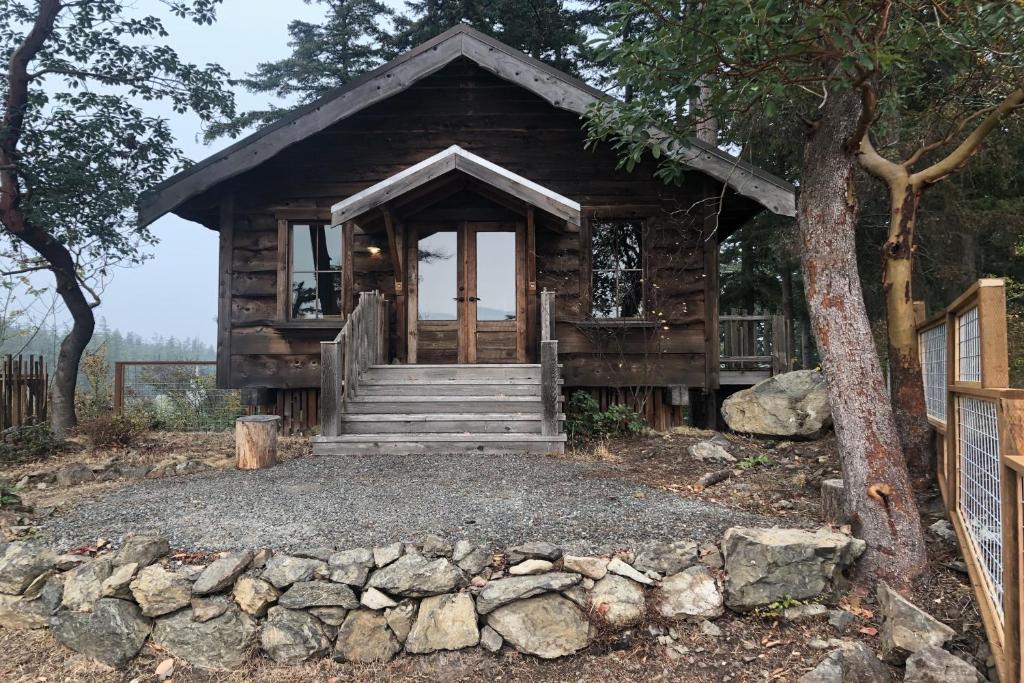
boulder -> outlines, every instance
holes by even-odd
[[[11,542],[3,551],[0,561],[0,593],[12,595],[21,594],[34,580],[53,566],[56,561],[56,556],[53,552],[46,548],[23,542]]]
[[[192,586],[186,577],[180,574],[168,571],[160,565],[151,565],[142,569],[129,585],[133,596],[145,615],[153,617],[168,614],[189,605],[192,595]],[[67,593],[67,587],[65,587],[65,597]]]
[[[261,579],[250,576],[243,575],[236,581],[233,591],[233,595],[240,608],[249,615],[257,617],[264,616],[267,612],[270,606],[277,602],[280,592],[270,583]]]
[[[260,632],[260,646],[276,663],[294,664],[325,656],[331,651],[331,641],[322,624],[317,618],[306,612],[275,606],[269,610],[267,620]]]
[[[73,486],[95,480],[95,475],[90,467],[82,463],[73,463],[59,470],[56,474],[56,483],[61,486]]]
[[[190,602],[193,620],[200,623],[208,621],[222,615],[232,606],[232,602],[229,596],[220,595],[209,597],[193,597]]]
[[[632,565],[640,571],[654,571],[665,576],[679,573],[699,562],[697,543],[690,541],[676,541],[672,542],[650,542],[640,546]]]
[[[147,532],[134,535],[127,538],[120,549],[113,555],[112,562],[115,567],[134,562],[141,568],[151,564],[170,551],[170,545],[166,538],[154,532]]]
[[[235,607],[230,607],[224,614],[204,622],[195,621],[192,609],[185,609],[157,620],[153,633],[153,641],[167,652],[199,668],[213,670],[233,670],[242,667],[247,660],[257,629],[256,621]]]
[[[111,576],[112,568],[110,560],[105,558],[100,558],[83,564],[68,572],[65,578],[62,602],[63,607],[72,611],[91,611],[94,605],[102,596],[104,582]]]
[[[423,599],[420,604],[417,618],[405,642],[406,651],[419,654],[423,654],[441,650],[455,650],[474,646],[479,642],[480,636],[477,626],[477,617],[472,597],[467,593],[458,593],[428,597]]]
[[[701,462],[710,463],[721,465],[727,465],[736,462],[736,458],[723,447],[720,445],[708,440],[704,440],[693,444],[688,447],[688,452],[692,457]]]
[[[336,582],[359,587],[365,585],[369,572],[375,565],[373,551],[366,549],[355,549],[332,554],[328,562],[330,569],[330,579]]]
[[[578,573],[590,579],[599,580],[603,578],[607,573],[608,560],[604,558],[588,557],[583,557],[568,555],[562,557],[563,568],[565,571]]]
[[[508,549],[507,554],[507,560],[508,564],[513,565],[528,559],[538,559],[547,560],[553,562],[557,560],[562,556],[562,552],[560,548],[550,543],[549,542],[529,542]]]
[[[728,577],[725,584],[727,606],[742,612],[786,598],[808,599],[835,588],[844,581],[843,573],[865,549],[865,543],[848,535],[824,529],[813,532],[795,529],[779,529],[733,528],[726,531],[722,546]]]
[[[597,581],[590,595],[590,603],[595,612],[599,615],[609,624],[615,627],[622,627],[641,620],[646,612],[645,592],[642,586],[630,580],[620,576],[611,574]]]
[[[394,633],[399,642],[404,643],[414,623],[418,610],[418,601],[406,599],[399,603],[396,607],[385,610],[385,618],[388,625]]]
[[[940,647],[955,635],[955,631],[932,617],[893,590],[886,583],[881,582],[876,590],[882,618],[880,636],[880,647],[883,659],[894,664],[902,664],[909,655],[928,645]]]
[[[905,683],[976,683],[980,680],[978,672],[975,668],[963,660],[938,647],[930,645],[925,645],[908,657],[906,663]]]
[[[587,647],[590,637],[590,625],[582,611],[565,597],[550,593],[500,606],[488,616],[487,625],[494,629],[501,637],[519,651],[546,659],[550,659],[573,654]]]
[[[669,618],[682,618],[700,620],[721,616],[724,612],[723,599],[715,580],[706,568],[700,565],[687,568],[682,572],[669,576],[661,582],[659,603],[657,609],[662,616]]]
[[[650,578],[619,558],[615,557],[609,561],[608,568],[609,572],[625,577],[644,585],[653,585],[654,581]]]
[[[318,575],[326,576],[328,572],[328,564],[317,559],[303,558],[284,555],[275,555],[267,561],[262,578],[280,589],[286,588],[295,582],[308,582]]]
[[[419,545],[420,553],[425,556],[434,558],[445,557],[451,558],[454,550],[452,544],[446,540],[434,534],[426,534],[420,541]]]
[[[107,578],[103,580],[100,586],[100,597],[115,597],[125,599],[131,599],[131,592],[129,586],[135,575],[139,564],[133,562],[122,565],[113,570]]]
[[[339,631],[336,644],[336,652],[348,661],[356,663],[386,662],[391,660],[401,648],[399,641],[388,625],[385,616],[379,612],[360,609],[349,613]]]
[[[59,611],[50,618],[50,625],[54,637],[68,648],[115,668],[124,667],[139,651],[152,629],[152,621],[143,615],[137,605],[128,601],[112,598],[101,598],[94,604],[92,612]]]
[[[467,580],[462,571],[446,558],[429,559],[419,554],[407,554],[387,566],[375,571],[369,578],[369,586],[393,595],[405,597],[425,597],[454,591],[466,585]]]
[[[511,576],[521,576],[541,574],[550,571],[553,567],[553,563],[547,560],[533,559],[529,559],[508,568],[507,573]]]
[[[11,629],[32,629],[45,628],[48,624],[48,620],[51,613],[44,601],[37,599],[29,599],[23,596],[0,594],[0,627]]]
[[[481,614],[486,614],[504,605],[548,592],[565,590],[579,583],[580,575],[561,572],[554,572],[536,576],[515,577],[488,582],[477,597],[477,611]]]
[[[226,590],[232,586],[235,581],[250,564],[253,556],[251,551],[245,551],[238,553],[233,553],[216,560],[204,569],[191,589],[195,595],[205,595]]]
[[[735,432],[782,437],[815,437],[831,425],[831,411],[823,374],[816,370],[799,370],[773,376],[748,389],[737,392],[725,399],[721,411],[728,426]]]
[[[893,680],[889,668],[882,663],[867,646],[859,642],[844,643],[834,650],[813,670],[798,679],[799,683],[888,683]]]
[[[373,557],[374,565],[378,568],[383,567],[387,565],[401,557],[404,551],[404,543],[397,542],[386,546],[378,547],[373,548]]]
[[[346,609],[354,609],[359,606],[359,602],[352,590],[347,585],[324,581],[309,581],[294,583],[287,591],[280,595],[278,602],[280,606],[291,609],[301,609],[315,607],[342,607]]]

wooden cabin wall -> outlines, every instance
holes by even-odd
[[[699,221],[686,214],[708,192],[704,175],[686,176],[679,188],[668,187],[654,176],[654,162],[644,162],[630,174],[617,168],[616,152],[606,147],[587,150],[579,116],[555,108],[531,93],[502,80],[466,60],[459,60],[408,89],[292,147],[230,183],[234,198],[229,301],[230,325],[221,325],[219,344],[228,349],[231,387],[294,390],[319,386],[319,342],[333,338],[339,326],[300,332],[281,324],[276,298],[279,257],[277,222],[283,215],[298,221],[325,218],[332,204],[455,144],[580,202],[586,210],[612,217],[644,216],[647,220],[647,289],[655,324],[644,327],[611,330],[590,324],[586,303],[589,256],[581,252],[583,229],[555,229],[541,221],[537,230],[537,287],[555,290],[557,330],[566,386],[618,387],[656,384],[705,386],[707,340],[705,336],[704,254]],[[394,276],[386,236],[356,232],[353,236],[352,279],[346,302],[351,310],[359,291],[377,289],[394,296]],[[219,203],[227,188],[214,188],[181,211],[197,216]],[[382,248],[379,255],[369,254],[370,246]]]

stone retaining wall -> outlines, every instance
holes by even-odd
[[[314,549],[305,552],[235,551],[214,555],[171,553],[167,541],[154,533],[130,537],[120,546],[90,556],[58,554],[42,546],[16,541],[0,549],[0,626],[10,628],[50,628],[63,645],[114,667],[124,667],[150,639],[168,653],[203,669],[234,669],[243,666],[254,643],[275,662],[296,663],[327,656],[354,662],[387,661],[403,652],[413,654],[478,647],[495,652],[506,646],[542,658],[556,658],[585,650],[600,632],[619,631],[646,624],[651,634],[670,639],[671,621],[698,621],[709,633],[726,609],[747,611],[782,601],[807,600],[826,602],[843,586],[843,573],[863,550],[863,542],[834,531],[730,528],[719,547],[683,541],[650,544],[610,556],[575,557],[546,542],[528,543],[498,551],[463,541],[453,544],[431,535],[416,542],[347,550]],[[807,613],[824,618],[828,610],[817,605]]]

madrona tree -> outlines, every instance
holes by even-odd
[[[877,85],[900,74],[892,70],[921,60],[929,45],[921,39],[925,15],[957,16],[949,10],[1002,13],[1010,20],[1016,9],[999,9],[1014,3],[948,2],[941,0],[880,0],[860,2],[820,2],[816,0],[722,0],[680,3],[676,0],[622,0],[614,5],[617,19],[608,29],[606,46],[616,65],[619,83],[633,94],[628,103],[595,107],[589,125],[594,138],[611,138],[620,150],[627,168],[646,153],[666,160],[662,172],[671,180],[686,160],[681,150],[709,120],[717,121],[723,143],[744,147],[743,131],[779,117],[805,122],[799,176],[798,228],[805,293],[832,404],[845,484],[845,509],[857,533],[868,542],[868,550],[860,566],[865,578],[883,578],[904,586],[924,568],[926,559],[921,527],[895,419],[872,338],[858,275],[854,235],[859,215],[856,181],[863,141],[877,118],[880,104]]]
[[[21,272],[36,270],[52,272],[56,290],[73,322],[59,349],[52,391],[52,422],[61,434],[76,424],[74,397],[81,356],[93,334],[99,294],[87,279],[115,266],[139,262],[143,246],[154,241],[152,233],[138,226],[134,209],[139,193],[156,183],[183,160],[165,120],[146,112],[147,102],[167,100],[177,112],[193,111],[205,122],[233,115],[233,97],[223,86],[227,76],[218,66],[196,66],[185,61],[161,41],[168,35],[160,17],[141,14],[129,0],[0,0],[0,40],[7,66],[2,85],[3,109],[0,118],[0,224],[12,250],[21,255]],[[162,5],[170,15],[211,24],[218,0],[166,1]]]

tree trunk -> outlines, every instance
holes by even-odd
[[[915,473],[915,484],[923,488],[935,475],[935,468],[932,431],[927,420],[923,381],[917,345],[916,321],[912,292],[912,284],[914,231],[921,190],[912,186],[908,179],[894,178],[889,184],[891,208],[889,235],[883,249],[884,267],[883,286],[886,305],[888,346],[891,398],[900,441],[909,470]]]
[[[793,293],[793,282],[791,266],[787,263],[781,270],[781,301],[783,317],[785,322],[787,347],[786,352],[786,371],[793,370],[796,356]]]
[[[853,183],[858,162],[848,141],[856,134],[862,105],[858,92],[833,92],[822,110],[822,118],[804,147],[798,221],[802,245],[801,258],[810,317],[820,353],[834,419],[845,485],[844,506],[856,534],[868,543],[859,567],[864,582],[884,579],[903,589],[924,569],[926,558],[922,531],[878,357],[874,347],[857,270],[855,232],[859,212]]]

